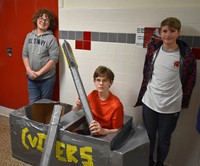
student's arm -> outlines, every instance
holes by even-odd
[[[75,102],[72,107],[72,111],[77,111],[81,109],[82,109],[82,105],[79,97],[76,97],[76,98]]]
[[[33,79],[37,78],[37,74],[30,68],[29,60],[28,57],[24,56],[23,57],[23,62],[27,73],[30,78]]]
[[[90,123],[89,128],[91,132],[91,134],[96,135],[105,135],[117,132],[118,131],[120,130],[118,129],[110,129],[102,128],[100,124],[95,120],[94,120]]]
[[[57,63],[52,60],[49,60],[47,64],[40,69],[40,70],[35,72],[36,75],[39,76],[40,76],[49,71],[49,70]]]
[[[192,52],[189,48],[188,55],[185,57],[189,57],[185,59],[185,64],[188,64],[186,65],[185,66],[185,70],[183,71],[187,71],[184,74],[184,75],[186,79],[185,80],[183,84],[182,82],[183,95],[182,104],[182,108],[188,108],[189,106],[190,100],[192,93],[196,80],[197,70],[196,65],[197,67],[196,60],[196,59],[192,53]]]

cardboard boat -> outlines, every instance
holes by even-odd
[[[29,164],[39,166],[41,160],[42,152],[44,152],[44,146],[50,124],[53,109],[55,105],[62,105],[62,112],[60,117],[55,141],[50,159],[49,166],[116,166],[148,166],[149,146],[149,140],[146,131],[142,125],[135,125],[132,120],[132,117],[124,115],[124,126],[120,131],[114,134],[110,134],[103,136],[94,137],[87,133],[87,122],[85,116],[84,111],[75,112],[71,111],[71,105],[66,104],[44,99],[27,106],[25,106],[11,113],[10,114],[10,122],[11,144],[13,157],[17,158]]]

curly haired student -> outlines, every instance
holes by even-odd
[[[22,53],[23,62],[26,70],[28,82],[29,103],[30,104],[43,98],[51,99],[54,86],[56,78],[56,63],[58,62],[59,52],[59,47],[56,39],[54,35],[53,36],[53,31],[56,25],[56,20],[54,14],[48,10],[44,9],[39,9],[34,15],[32,19],[33,24],[35,28],[32,32],[28,33],[25,40]]]
[[[181,23],[178,19],[173,17],[169,17],[162,21],[160,30],[161,40],[158,44],[153,43],[148,46],[147,51],[143,72],[143,80],[136,105],[135,106],[143,105],[143,119],[150,141],[150,147],[149,166],[153,166],[154,164],[153,156],[154,156],[156,136],[158,134],[157,158],[156,166],[163,166],[166,158],[168,154],[170,146],[171,136],[174,131],[176,127],[177,121],[182,108],[188,108],[192,92],[196,79],[196,60],[192,53],[191,49],[187,45],[186,43],[178,39],[180,35]]]

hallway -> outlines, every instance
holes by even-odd
[[[11,145],[10,132],[9,118],[4,116],[0,115],[0,147],[0,165],[3,166],[28,166],[30,165],[19,160],[12,157]]]

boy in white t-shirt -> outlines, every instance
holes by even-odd
[[[150,141],[150,145],[149,166],[153,166],[154,164],[153,156],[155,148],[156,135],[158,134],[157,161],[156,166],[163,166],[166,158],[168,154],[170,146],[171,136],[176,127],[177,122],[181,109],[188,107],[193,88],[195,84],[196,76],[196,60],[187,44],[177,38],[180,36],[181,22],[177,18],[171,17],[166,19],[161,22],[160,34],[162,41],[156,44],[152,42],[148,47],[144,67],[144,73],[143,80],[138,99],[136,106],[143,105],[143,116],[144,124],[146,128]]]

